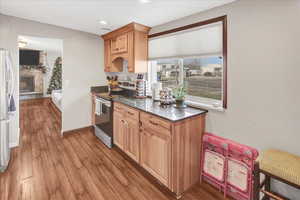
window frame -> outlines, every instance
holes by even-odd
[[[168,30],[152,34],[149,35],[148,38],[152,38],[157,37],[164,35],[186,30],[198,27],[204,26],[215,23],[220,22],[222,23],[222,31],[223,47],[222,51],[223,65],[223,80],[222,85],[223,83],[222,105],[223,109],[227,109],[227,66],[228,68],[227,61],[228,63],[227,54],[227,46],[228,48],[227,42],[228,38],[227,37],[227,15],[223,15],[225,16],[222,16],[191,24],[183,26]],[[183,59],[183,57],[178,57],[179,59]],[[197,100],[194,104],[198,104]],[[192,105],[195,102],[191,102]]]

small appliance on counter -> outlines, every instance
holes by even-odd
[[[155,101],[160,101],[160,90],[162,90],[162,83],[160,82],[155,82],[157,83],[153,83],[151,86],[152,94],[152,100]]]
[[[161,90],[160,91],[160,102],[161,106],[171,105],[174,101],[172,94],[172,90],[169,88],[165,88]]]

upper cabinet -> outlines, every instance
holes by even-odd
[[[117,37],[110,40],[111,44],[111,54],[115,54],[124,53],[128,51],[128,39],[127,34],[123,34],[123,35]]]
[[[104,35],[101,36],[104,40],[104,47],[105,55],[104,53],[105,65],[105,72],[123,72],[123,67],[124,61],[127,61],[128,72],[139,73],[143,73],[147,72],[148,50],[148,34],[150,27],[135,23],[131,23],[127,25]]]

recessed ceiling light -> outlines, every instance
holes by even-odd
[[[139,0],[140,3],[146,4],[151,2],[151,0]]]
[[[107,25],[107,22],[103,20],[100,20],[99,23],[103,25]]]

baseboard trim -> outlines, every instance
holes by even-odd
[[[21,128],[18,128],[18,132],[17,139],[18,137],[17,141],[13,142],[10,142],[9,144],[9,148],[11,148],[18,147],[20,143],[19,139],[20,137],[20,132],[21,134],[20,129]]]
[[[53,102],[51,98],[49,98],[45,100],[44,103],[50,106],[50,107],[53,111],[55,114],[59,119],[61,122],[62,117],[62,113],[61,110],[59,110],[55,104]]]
[[[63,137],[65,134],[71,134],[76,132],[85,131],[92,130],[93,126],[86,126],[88,127],[77,128],[79,129],[74,129],[66,131],[63,131],[62,133]]]
[[[18,147],[19,145],[19,143],[17,142],[10,142],[9,145],[10,148]]]

